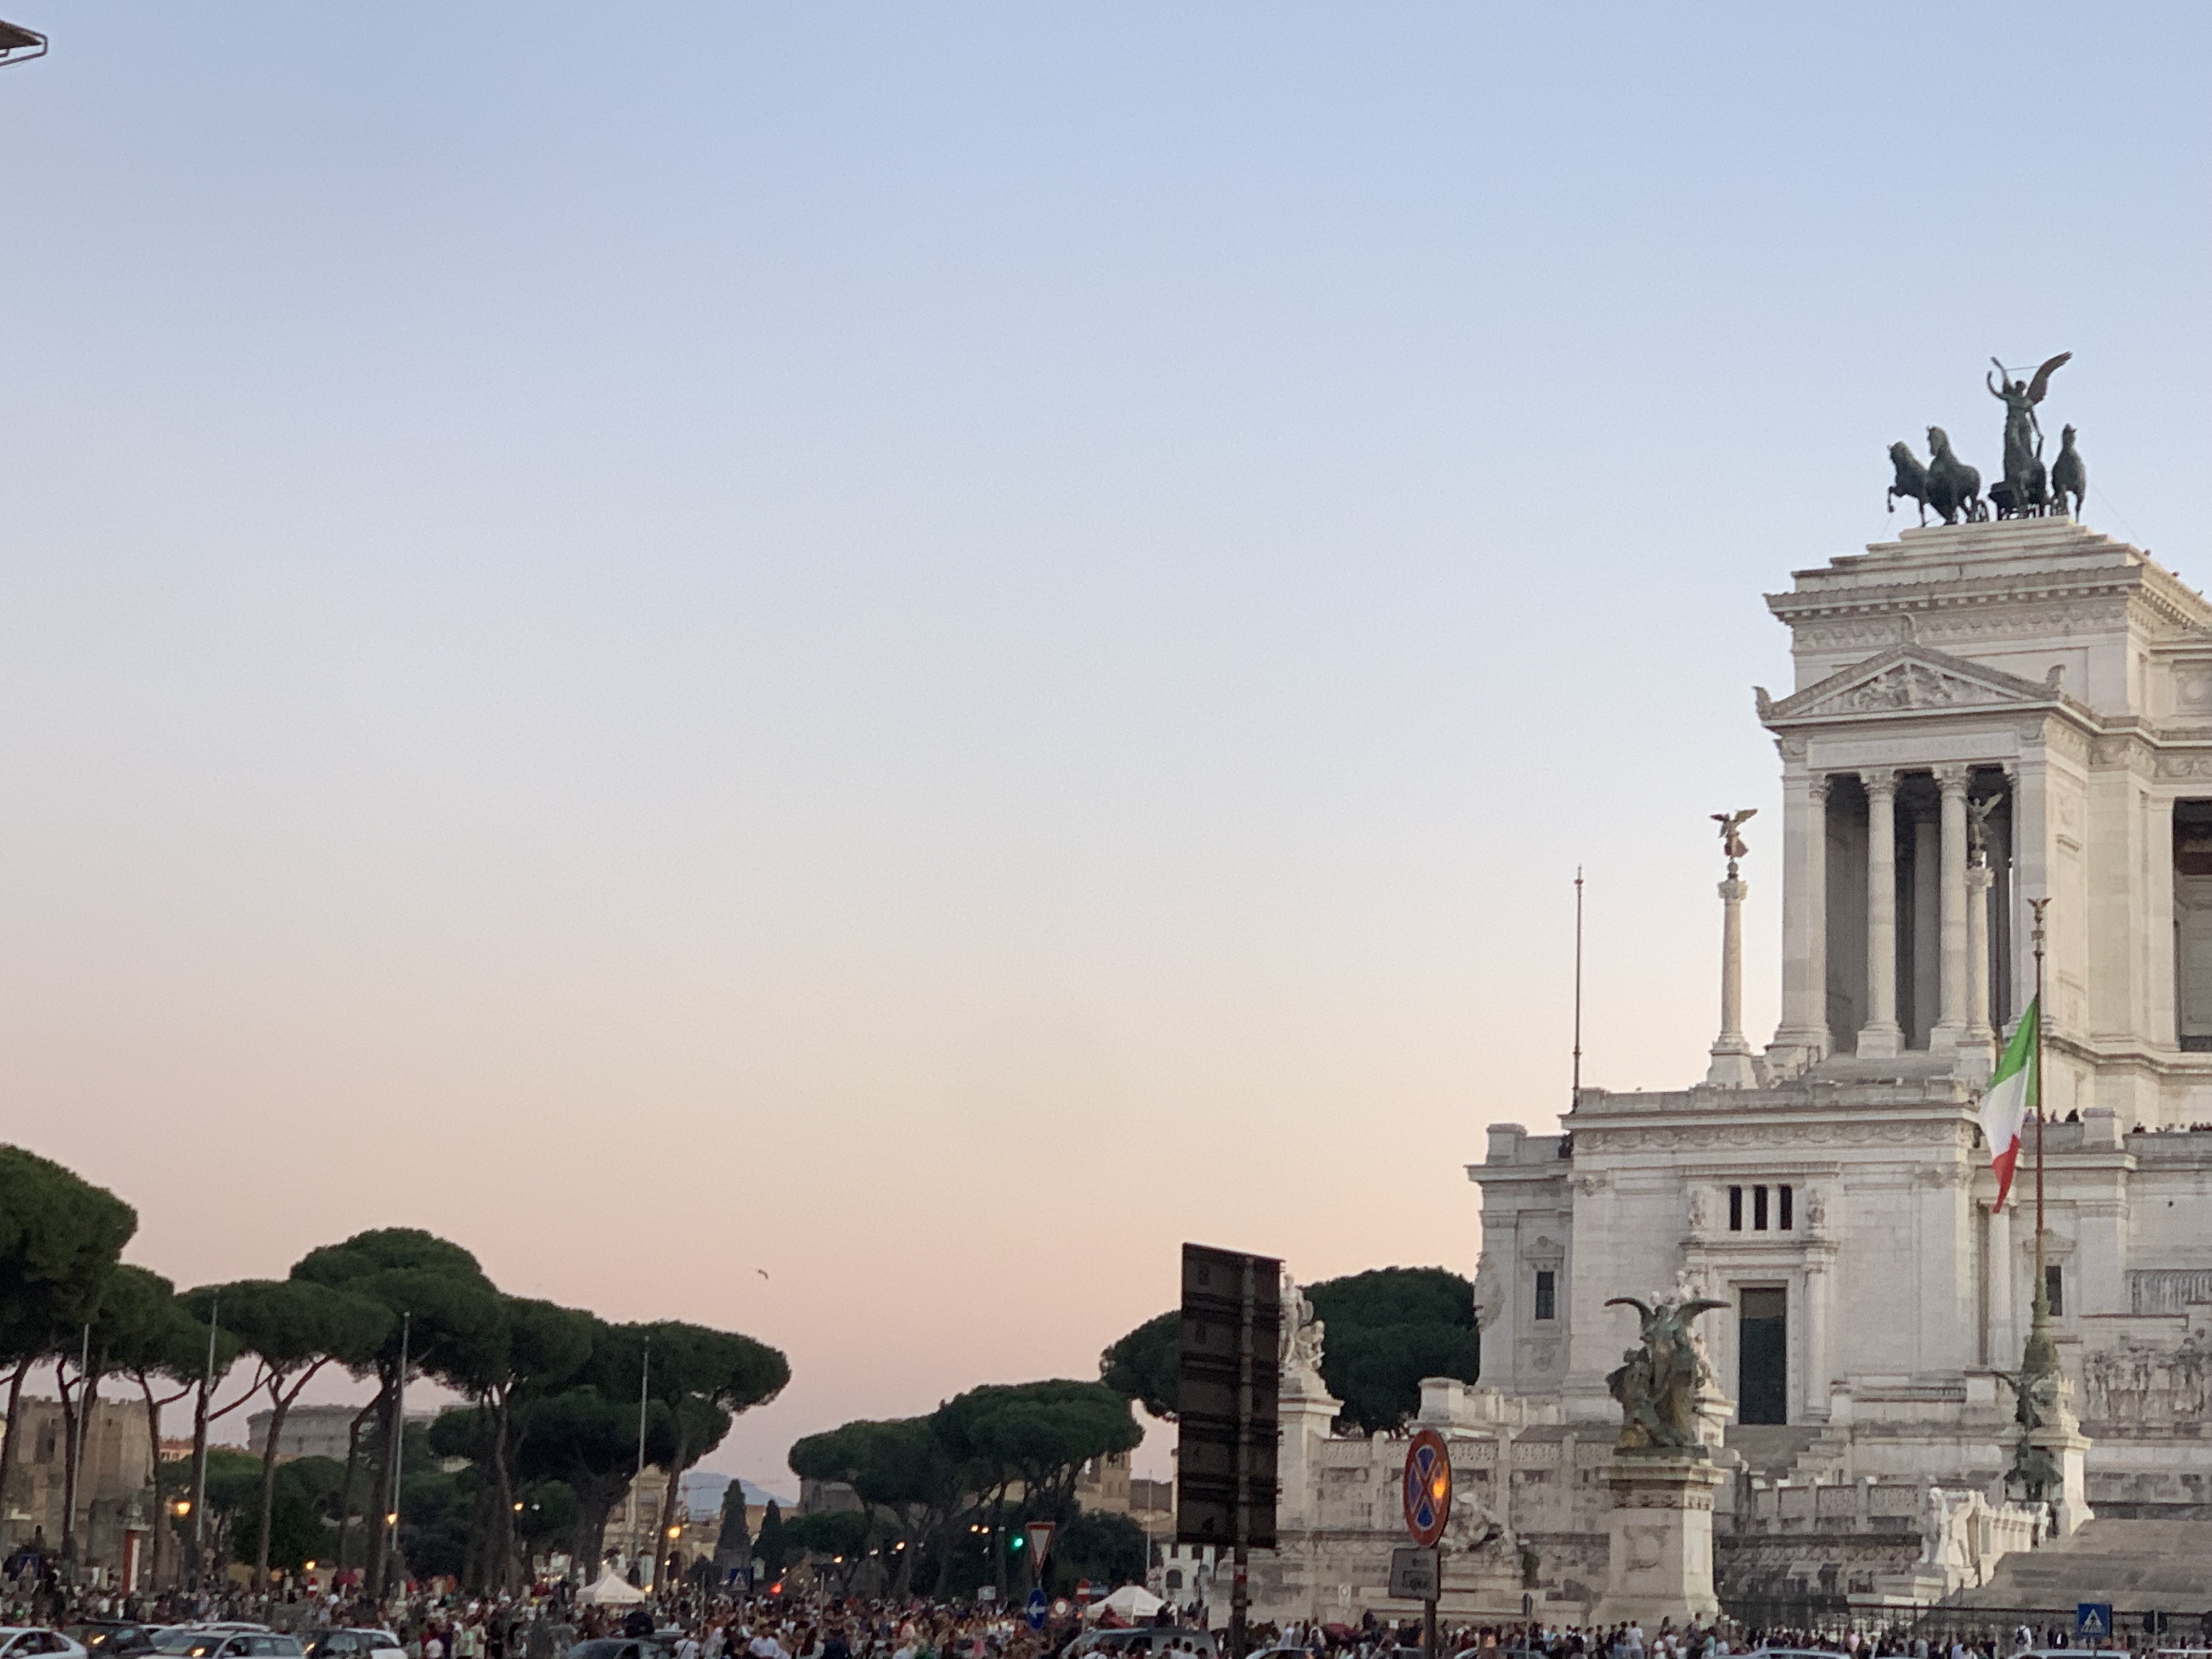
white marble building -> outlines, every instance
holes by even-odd
[[[2089,1504],[2106,1516],[2212,1518],[2212,605],[2141,552],[2061,517],[1930,527],[1802,572],[1768,605],[1792,633],[1797,683],[1788,696],[1757,698],[1783,761],[1784,819],[1746,866],[1753,902],[1778,887],[1784,921],[1781,1024],[1761,1058],[1723,1038],[1708,1082],[1653,1093],[1583,1090],[1559,1136],[1497,1123],[1480,1164],[1484,1251],[1478,1275],[1486,1389],[1557,1406],[1567,1430],[1618,1420],[1603,1379],[1636,1335],[1632,1314],[1601,1304],[1688,1282],[1730,1305],[1705,1320],[1730,1445],[1764,1478],[1913,1480],[1988,1490],[2008,1459],[2010,1403],[1993,1373],[2018,1365],[2032,1297],[2033,1200],[2028,1163],[2003,1213],[1972,1115],[1993,1043],[2033,993],[2029,901],[2048,896],[2048,1258],[2057,1327],[2087,1435]],[[1970,824],[1978,808],[1987,821],[1987,869],[1969,860]]]

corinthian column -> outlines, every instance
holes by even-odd
[[[1966,813],[1967,767],[1960,765],[1940,767],[1935,772],[1941,793],[1939,1018],[1930,1032],[1929,1048],[1932,1053],[1956,1053],[1965,1036],[1969,1021]]]
[[[1957,1074],[1975,1085],[1986,1081],[1993,1067],[1994,1032],[1990,1020],[1990,946],[1989,943],[1990,896],[1994,878],[1985,861],[1977,860],[1966,872],[1967,891],[1967,1024],[1960,1045]]]
[[[1825,1057],[1831,1044],[1826,1017],[1826,940],[1827,899],[1826,874],[1827,777],[1800,772],[1792,768],[1784,776],[1784,874],[1783,887],[1783,1004],[1780,1021],[1766,1055],[1769,1077],[1786,1078]]]
[[[1861,1057],[1893,1058],[1900,1053],[1903,1035],[1896,1018],[1896,879],[1894,802],[1898,775],[1893,770],[1863,774],[1869,806],[1867,955],[1868,1020],[1858,1035],[1856,1052]]]

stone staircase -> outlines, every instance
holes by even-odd
[[[1800,1459],[1813,1448],[1825,1432],[1821,1425],[1730,1425],[1725,1430],[1723,1447],[1740,1455],[1750,1474],[1771,1480],[1789,1478]]]
[[[2068,1538],[2003,1556],[1988,1583],[1945,1602],[1947,1607],[2032,1610],[2070,1616],[2083,1601],[2111,1602],[2121,1614],[2154,1611],[2195,1615],[2212,1606],[2212,1521],[2091,1520]]]

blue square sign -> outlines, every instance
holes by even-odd
[[[2112,1632],[2112,1607],[2110,1603],[2084,1602],[2077,1604],[2076,1638],[2109,1639]]]

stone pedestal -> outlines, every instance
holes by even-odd
[[[2055,1534],[2060,1537],[2070,1536],[2083,1522],[2095,1517],[2086,1499],[2085,1455],[2092,1442],[2080,1431],[2073,1405],[2071,1380],[2061,1375],[2057,1379],[2057,1408],[2049,1422],[2027,1434],[2029,1443],[2046,1453],[2060,1472],[2057,1490],[2049,1493]]]
[[[1603,1626],[1633,1620],[1653,1630],[1665,1618],[1680,1623],[1713,1617],[1719,1609],[1713,1581],[1712,1521],[1715,1488],[1729,1477],[1702,1456],[1626,1453],[1616,1455],[1607,1471],[1613,1504],[1607,1519],[1609,1550],[1607,1589],[1590,1615],[1591,1622]]]

